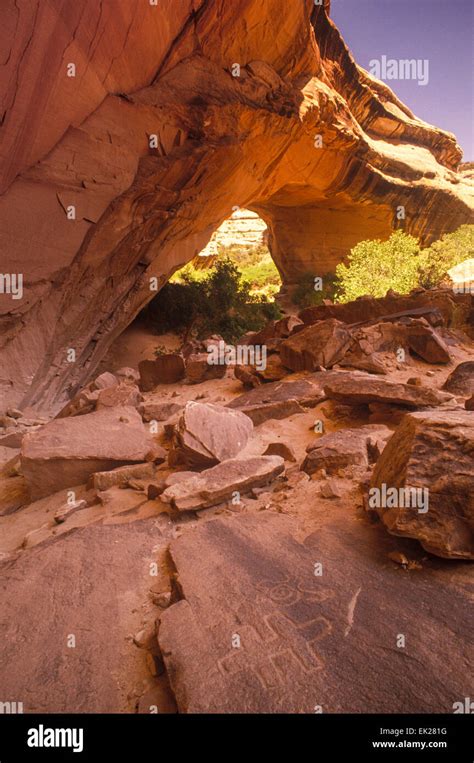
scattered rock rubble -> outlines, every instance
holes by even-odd
[[[430,303],[422,294],[370,302],[377,319],[367,319],[367,299],[341,306],[323,305],[269,324],[258,334],[247,334],[241,342],[269,342],[268,367],[209,365],[207,351],[223,338],[188,342],[181,350],[141,363],[139,372],[129,367],[104,372],[71,398],[53,421],[10,407],[0,419],[0,442],[11,455],[0,471],[0,517],[5,529],[0,554],[8,597],[22,596],[33,563],[36,573],[31,599],[47,610],[49,571],[63,564],[65,584],[79,574],[91,586],[98,569],[80,573],[75,561],[65,567],[61,554],[103,553],[101,537],[138,551],[147,537],[147,556],[159,559],[158,581],[149,587],[145,620],[125,642],[141,653],[140,682],[124,700],[97,664],[104,689],[102,700],[83,699],[83,709],[131,709],[142,713],[156,703],[162,711],[306,712],[320,704],[327,712],[398,711],[450,712],[448,697],[462,695],[465,667],[452,648],[438,649],[442,610],[456,605],[455,630],[460,634],[469,603],[463,587],[467,570],[440,566],[474,559],[474,452],[472,339],[455,320],[451,300],[434,292]],[[84,669],[79,659],[77,679],[66,701],[47,700],[41,688],[33,689],[33,709],[70,711],[83,689]],[[410,630],[411,679],[407,682],[401,652],[384,646],[387,628]],[[21,688],[19,660],[29,660],[15,644],[3,683]],[[370,702],[353,688],[367,665],[367,649],[372,654],[373,677],[369,670]],[[128,552],[119,591],[126,592],[126,575],[135,573],[137,562]],[[381,669],[389,675],[393,691],[389,698],[378,678]],[[79,590],[64,607],[86,606]],[[419,601],[428,599],[439,607],[420,614]],[[39,647],[47,632],[40,628],[33,636]],[[126,652],[125,663],[137,665],[135,653]],[[110,621],[106,603],[99,627]],[[83,659],[92,660],[93,637]],[[119,651],[108,656],[113,671]],[[314,573],[320,563],[325,571],[321,580]],[[383,621],[373,617],[374,608],[384,612]],[[31,675],[39,675],[40,665],[31,663]],[[422,648],[417,633],[431,644]],[[54,696],[55,677],[48,684]]]

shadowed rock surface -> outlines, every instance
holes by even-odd
[[[288,518],[269,513],[226,520],[214,520],[171,544],[170,549],[182,598],[162,614],[158,637],[178,705],[181,712],[274,712],[313,713],[318,705],[325,712],[452,712],[452,703],[468,694],[469,649],[472,637],[466,617],[469,605],[467,572],[461,568],[448,580],[432,571],[408,575],[386,564],[387,544],[381,528],[363,527],[353,519],[340,517],[301,543],[294,539],[298,525]],[[397,634],[406,634],[406,648],[397,648]],[[322,576],[315,576],[315,564],[322,564]],[[373,614],[383,611],[383,617],[377,619]],[[445,618],[449,610],[449,629]]]
[[[144,522],[119,526],[86,527],[68,536],[33,549],[15,561],[1,564],[0,598],[3,616],[0,626],[3,653],[0,665],[0,682],[3,697],[17,697],[24,705],[24,712],[72,713],[133,711],[133,702],[126,696],[133,686],[138,693],[146,678],[145,655],[131,646],[127,639],[140,622],[137,611],[142,605],[150,585],[149,564],[159,533]],[[75,635],[75,647],[68,646],[68,635]]]

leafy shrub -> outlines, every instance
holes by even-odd
[[[228,259],[222,259],[202,278],[196,280],[188,273],[183,276],[180,283],[167,283],[145,310],[146,319],[157,334],[169,331],[184,331],[187,337],[191,334],[202,337],[215,333],[221,334],[225,340],[231,342],[241,337],[246,331],[259,330],[270,320],[280,317],[278,307],[264,297],[252,294],[250,284],[242,279],[242,275],[236,266]]]
[[[316,306],[322,304],[324,299],[329,299],[334,300],[335,292],[336,278],[334,274],[328,274],[322,277],[323,282],[321,290],[315,289],[315,279],[314,275],[310,273],[305,273],[300,279],[292,295],[292,303],[301,308]]]
[[[174,274],[171,279],[171,283],[181,283],[188,277],[196,281],[201,281],[207,278],[209,270],[215,268],[216,263],[224,259],[231,259],[241,273],[243,280],[250,282],[251,293],[265,296],[269,299],[274,299],[281,286],[281,277],[268,248],[264,245],[235,245],[225,246],[219,245],[218,250],[219,254],[203,258],[202,267],[196,267],[196,258]],[[210,265],[205,265],[207,260]]]
[[[351,250],[348,265],[342,264],[338,265],[336,269],[337,284],[336,291],[336,299],[341,302],[347,302],[367,294],[377,297],[383,297],[390,288],[401,294],[408,293],[419,284],[419,245],[417,239],[397,229],[387,241],[375,240],[362,241]]]
[[[463,225],[455,232],[444,235],[428,248],[420,251],[418,241],[413,237],[401,231],[394,232],[386,242],[378,240],[360,242],[352,249],[347,266],[341,263],[336,269],[336,301],[347,302],[366,294],[376,297],[384,296],[389,289],[405,295],[418,286],[429,288],[437,286],[446,279],[448,270],[473,256],[474,242],[474,225]]]
[[[474,256],[474,225],[461,225],[457,231],[444,235],[427,249],[422,250],[419,259],[419,283],[426,288],[432,288],[447,278],[447,270]]]

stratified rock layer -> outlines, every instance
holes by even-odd
[[[206,245],[212,233],[237,205],[257,212],[268,225],[270,249],[285,282],[294,283],[305,270],[320,275],[333,269],[355,243],[365,238],[386,238],[398,223],[397,208],[405,206],[404,228],[428,243],[469,220],[472,180],[456,172],[462,155],[453,136],[419,121],[388,88],[357,66],[328,15],[329,3],[317,7],[312,0],[289,3],[281,14],[281,0],[179,0],[120,4],[82,0],[72,3],[18,3],[8,0],[1,16],[4,58],[0,195],[0,239],[4,273],[23,274],[23,298],[1,294],[2,400],[50,408],[87,381],[112,342],[156,292],[149,289],[152,277],[158,286]],[[67,351],[76,351],[76,362],[69,362]]]

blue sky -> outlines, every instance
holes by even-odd
[[[474,161],[473,108],[474,31],[473,24],[474,0],[331,0],[331,16],[359,64],[368,70],[371,59],[380,59],[383,55],[395,59],[427,59],[429,63],[429,83],[422,87],[415,81],[386,81],[396,94],[419,118],[454,133],[464,153],[464,161]]]

